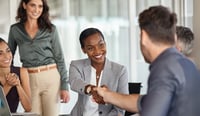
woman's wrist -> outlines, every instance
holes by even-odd
[[[92,85],[89,84],[85,86],[85,91],[84,89],[85,94],[90,95],[92,90]]]

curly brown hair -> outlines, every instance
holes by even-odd
[[[176,26],[177,42],[178,43],[180,44],[182,48],[181,52],[187,56],[189,56],[191,54],[194,43],[194,34],[190,28],[182,26]]]

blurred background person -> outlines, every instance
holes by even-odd
[[[192,57],[191,59],[191,54],[193,49],[194,43],[194,35],[190,28],[182,26],[177,26],[176,29],[177,38],[176,47],[178,50],[186,56],[193,61]]]

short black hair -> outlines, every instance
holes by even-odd
[[[84,48],[84,42],[86,38],[92,35],[97,33],[101,35],[100,36],[103,38],[104,41],[104,37],[102,33],[99,29],[95,28],[87,28],[81,32],[79,39],[81,47],[82,48]]]
[[[0,43],[2,43],[2,42],[7,44],[7,43],[4,39],[0,37]]]

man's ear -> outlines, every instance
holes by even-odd
[[[177,34],[174,34],[175,44],[177,43],[178,39]]]
[[[148,44],[146,43],[147,41],[148,35],[146,31],[142,29],[141,32],[141,43],[144,44]]]
[[[156,43],[152,42],[149,35],[145,30],[141,30],[141,45],[148,47],[154,44]]]
[[[175,45],[176,49],[180,52],[182,52],[182,50],[181,43],[176,42]]]

